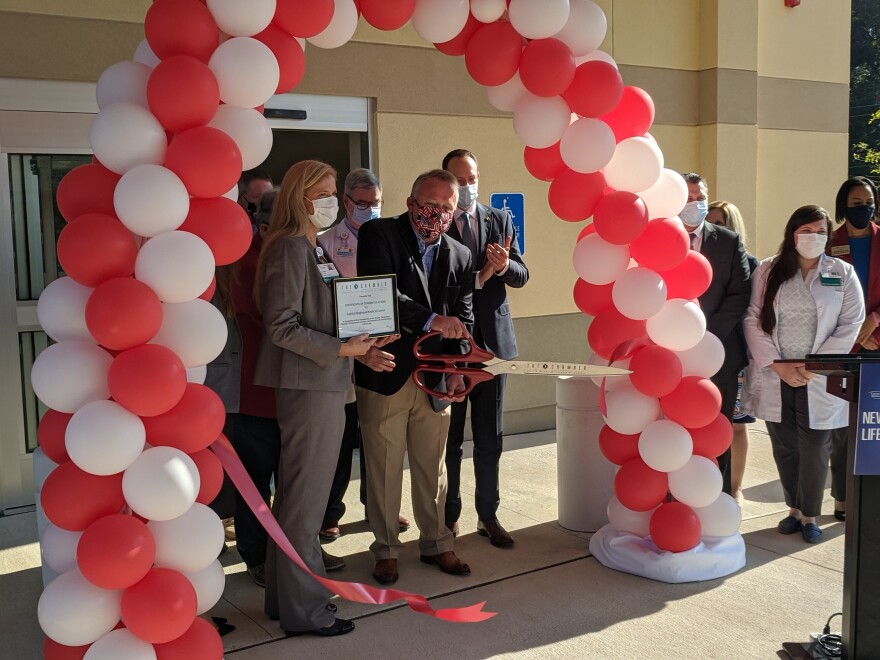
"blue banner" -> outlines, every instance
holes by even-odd
[[[495,208],[507,212],[516,231],[517,245],[521,254],[525,254],[524,215],[524,193],[492,193],[490,197],[490,205]]]
[[[861,365],[860,380],[857,431],[854,474],[859,475],[880,475],[880,364],[874,363],[865,363]]]

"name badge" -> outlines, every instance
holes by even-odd
[[[842,277],[835,273],[830,273],[826,274],[820,274],[820,283],[824,286],[833,286],[837,287],[842,285]]]
[[[340,277],[340,274],[333,263],[321,263],[317,264],[323,280],[326,283],[331,281],[336,278]]]
[[[351,257],[353,254],[353,249],[348,246],[340,246],[336,248],[336,255],[340,257]]]
[[[831,247],[831,255],[836,257],[850,254],[850,248],[849,243],[845,245],[839,245]]]

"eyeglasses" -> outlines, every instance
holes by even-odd
[[[356,208],[363,211],[369,208],[373,208],[374,209],[382,207],[382,201],[381,199],[374,202],[359,202],[355,200],[349,195],[346,194],[345,197],[347,197]]]

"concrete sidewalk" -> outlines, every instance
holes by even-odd
[[[472,566],[472,575],[458,579],[419,562],[415,527],[401,537],[407,544],[400,561],[401,581],[394,587],[426,595],[435,608],[463,606],[486,600],[485,609],[499,615],[479,624],[453,624],[417,614],[402,605],[370,606],[338,600],[340,616],[356,619],[357,630],[339,638],[284,638],[277,625],[262,614],[263,591],[253,584],[233,547],[222,559],[228,576],[224,597],[209,614],[226,618],[237,628],[223,638],[228,657],[252,660],[284,657],[443,658],[531,657],[536,658],[761,658],[788,657],[781,651],[783,641],[808,642],[810,633],[820,631],[828,616],[842,608],[843,526],[831,517],[833,505],[827,492],[820,523],[826,538],[819,545],[806,545],[799,535],[783,536],[775,531],[776,522],[787,514],[764,426],[753,424],[741,531],[747,545],[747,566],[736,574],[714,581],[676,585],[656,582],[607,569],[589,555],[589,535],[567,531],[557,524],[556,457],[554,430],[508,437],[502,464],[502,500],[499,518],[517,540],[513,549],[497,549],[475,533],[476,517],[471,507],[465,507],[455,551]],[[0,632],[0,659],[40,658],[41,638],[35,612],[41,586],[35,518],[33,513],[0,518]],[[347,493],[348,512],[342,523],[343,537],[324,548],[347,559],[347,567],[331,577],[371,584],[372,557],[367,550],[371,539],[354,482]],[[466,502],[472,501],[473,474],[469,467],[461,473]],[[411,515],[408,485],[405,481],[403,513]],[[839,631],[839,617],[831,626]]]

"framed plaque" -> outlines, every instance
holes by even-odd
[[[371,337],[381,337],[400,333],[398,308],[397,303],[396,274],[347,278],[337,278],[333,280],[333,289],[337,335],[343,342],[352,337],[366,333]]]

